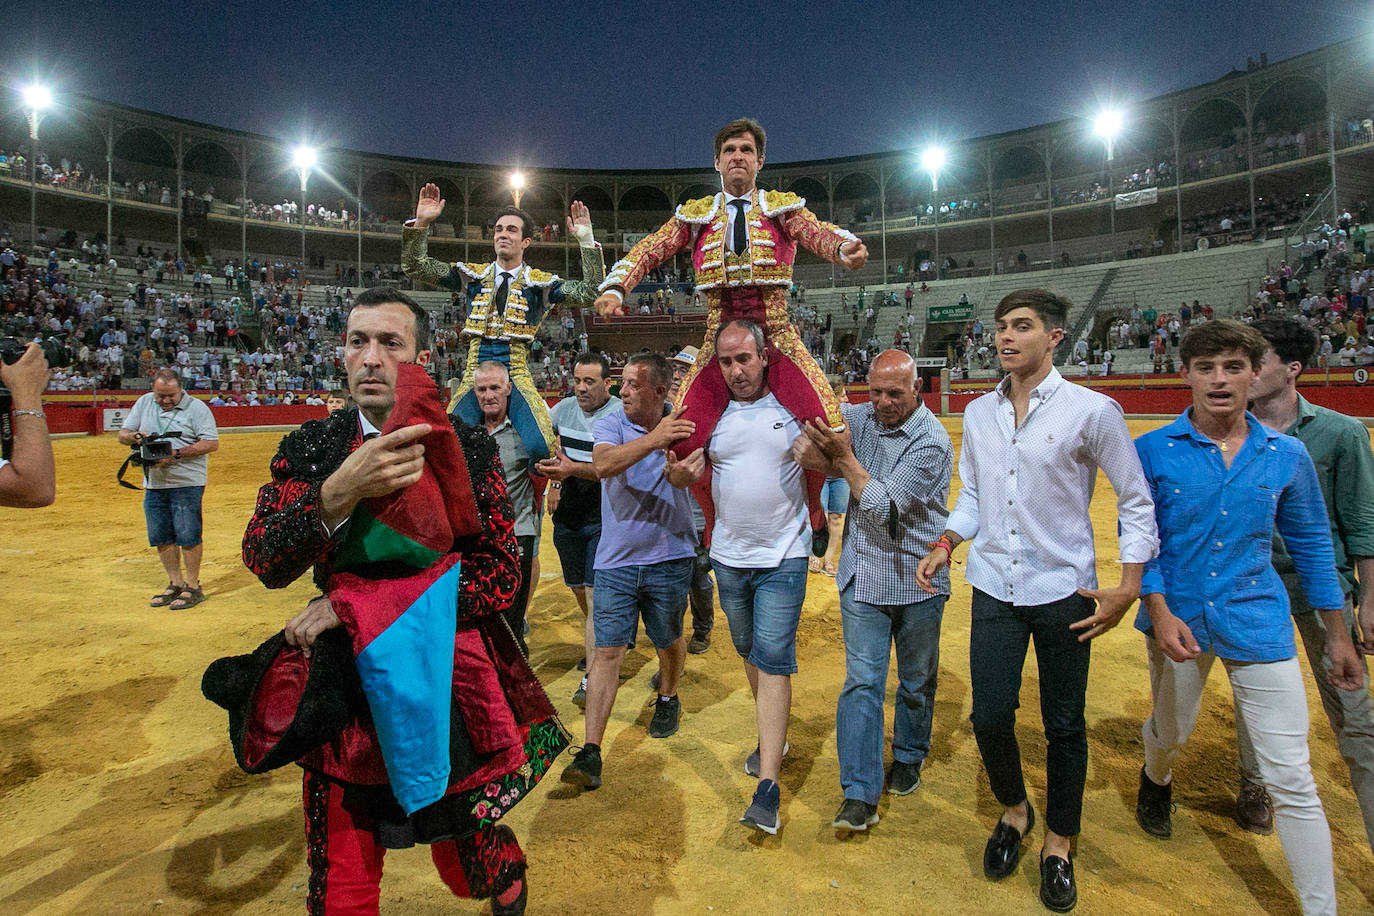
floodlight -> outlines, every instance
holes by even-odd
[[[52,92],[46,87],[38,84],[33,84],[23,89],[23,97],[26,106],[32,110],[37,111],[45,110],[53,104]]]
[[[525,176],[519,170],[511,173],[509,180],[511,187],[517,191],[523,188],[525,184]]]
[[[292,159],[295,166],[300,169],[311,169],[317,164],[317,152],[314,148],[302,145],[294,148],[292,152]]]
[[[946,163],[946,152],[942,147],[932,146],[922,151],[920,155],[920,164],[923,169],[933,174],[938,173]]]
[[[1098,114],[1094,121],[1094,132],[1100,137],[1109,141],[1115,138],[1120,132],[1124,123],[1124,114],[1118,109],[1107,109]]]

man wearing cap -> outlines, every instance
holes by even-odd
[[[709,551],[705,545],[705,517],[699,504],[693,499],[691,507],[697,536],[697,553],[692,582],[689,594],[692,615],[693,633],[688,644],[688,653],[693,654],[703,654],[709,650],[714,620],[714,584],[712,579]],[[672,383],[667,397],[671,403],[677,399],[683,381],[695,364],[699,353],[699,348],[687,345],[670,360],[673,370]]]

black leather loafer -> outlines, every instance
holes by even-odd
[[[1063,913],[1071,911],[1076,906],[1077,894],[1072,862],[1067,859],[1052,855],[1042,858],[1040,867],[1041,873],[1040,898],[1043,905],[1054,912]]]
[[[1021,845],[1024,839],[1024,834],[1008,824],[1000,820],[986,845],[983,864],[985,876],[992,880],[1001,880],[1014,872],[1019,862]],[[1028,818],[1025,834],[1029,833],[1035,822],[1034,809],[1028,806]]]

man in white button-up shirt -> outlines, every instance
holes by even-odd
[[[1115,626],[1138,595],[1143,568],[1159,549],[1152,500],[1120,406],[1106,396],[1064,380],[1052,364],[1071,303],[1047,290],[1029,289],[1008,294],[995,309],[997,354],[1008,376],[996,389],[971,403],[965,413],[959,463],[961,489],[947,529],[917,569],[917,582],[932,591],[932,577],[947,564],[953,547],[971,540],[966,578],[974,588],[970,658],[974,731],[993,792],[1006,809],[985,850],[984,871],[992,879],[1007,877],[1018,864],[1020,843],[1035,821],[1025,790],[1014,726],[1026,649],[1033,637],[1038,661],[1042,719],[1048,741],[1046,831],[1041,860],[1041,900],[1061,912],[1077,900],[1069,848],[1078,830],[1088,760],[1084,708],[1091,639]],[[1089,506],[1099,468],[1105,472],[1117,495],[1122,581],[1116,588],[1099,589]]]

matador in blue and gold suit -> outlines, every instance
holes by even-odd
[[[498,314],[490,307],[497,292],[497,263],[444,262],[427,256],[428,229],[403,228],[402,268],[407,277],[464,294],[469,311],[461,335],[471,340],[461,382],[449,407],[450,413],[472,425],[482,425],[482,415],[472,387],[476,366],[491,359],[507,365],[512,383],[508,416],[530,458],[531,465],[555,455],[556,441],[547,407],[534,382],[528,364],[529,346],[550,306],[566,303],[576,307],[590,306],[606,273],[600,245],[591,239],[590,225],[579,235],[583,281],[567,280],[525,264],[515,269],[504,308]]]

